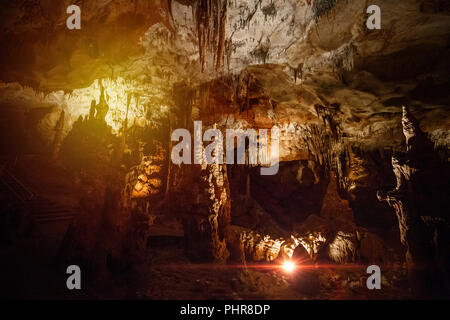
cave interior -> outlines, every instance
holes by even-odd
[[[73,1],[81,8],[81,29],[71,30],[66,27],[68,0],[20,0],[0,3],[0,71],[0,197],[0,283],[7,298],[80,299],[380,299],[450,298],[449,148],[450,144],[450,2],[445,0],[373,0],[381,9],[381,29],[367,28],[367,3],[357,0],[160,0]],[[196,122],[201,122],[203,135],[209,128],[224,133],[215,145],[225,150],[225,130],[249,130],[270,132],[270,145],[278,145],[276,174],[262,175],[262,160],[251,161],[251,139],[232,140],[233,161],[174,163],[173,154],[180,142],[172,137],[175,129],[187,129],[193,142],[181,154],[192,160],[209,145],[194,146]],[[83,272],[83,290],[66,290],[66,267],[77,264]],[[373,265],[381,267],[381,290],[367,289],[367,267]],[[239,142],[245,150],[239,159]]]

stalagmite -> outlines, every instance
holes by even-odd
[[[52,154],[52,160],[56,160],[59,154],[60,149],[63,138],[63,132],[65,124],[65,113],[63,109],[60,114],[60,116],[55,128],[55,134],[53,143]]]
[[[386,193],[379,191],[377,196],[380,201],[385,201],[396,210],[399,225],[401,242],[406,248],[406,261],[408,265],[408,274],[411,286],[415,295],[423,297],[438,296],[447,292],[449,287],[448,278],[450,270],[450,239],[448,235],[450,231],[449,214],[444,208],[448,208],[448,171],[440,162],[433,149],[433,145],[419,127],[418,123],[407,107],[403,107],[402,114],[402,122],[403,132],[406,139],[406,150],[404,154],[397,154],[392,157],[392,165],[397,183],[395,189]]]
[[[225,230],[230,222],[230,196],[228,179],[226,171],[226,165],[214,164],[205,165],[200,171],[200,180],[196,182],[195,190],[199,191],[195,199],[190,199],[189,201],[192,208],[184,218],[184,227],[186,239],[187,252],[190,257],[195,260],[209,260],[218,263],[223,263],[227,261],[229,254],[225,237]]]

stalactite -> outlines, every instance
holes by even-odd
[[[230,39],[225,40],[225,53],[227,64],[227,68],[228,72],[230,71],[231,57],[233,49],[232,41],[232,37],[228,38]]]
[[[337,4],[338,0],[314,0],[312,4],[312,9],[314,16],[314,17],[317,22],[319,18],[330,13],[335,5]]]
[[[198,0],[194,10],[194,15],[196,22],[199,52],[200,62],[202,70],[204,72],[208,58],[210,55],[211,57],[216,71],[219,71],[223,65],[225,48],[226,30],[226,25],[228,2],[227,0]]]
[[[219,27],[219,31],[218,32],[219,36],[218,40],[217,51],[216,72],[217,71],[222,67],[224,56],[225,42],[226,34],[226,20],[227,6],[228,2],[224,0],[223,5],[221,11]]]
[[[264,15],[265,19],[265,21],[267,21],[267,17],[269,16],[273,18],[274,17],[276,16],[277,12],[275,5],[272,1],[268,5],[262,8],[262,11]]]
[[[298,68],[293,68],[294,76],[294,83],[297,83],[297,80],[299,77],[301,81],[303,78],[303,63],[301,63],[296,67]]]

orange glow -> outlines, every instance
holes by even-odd
[[[296,266],[295,265],[292,261],[287,260],[287,261],[284,262],[282,266],[285,271],[289,273],[290,273],[294,270]]]

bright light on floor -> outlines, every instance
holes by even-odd
[[[285,261],[282,266],[285,271],[290,273],[291,272],[295,269],[295,264],[291,261]]]

